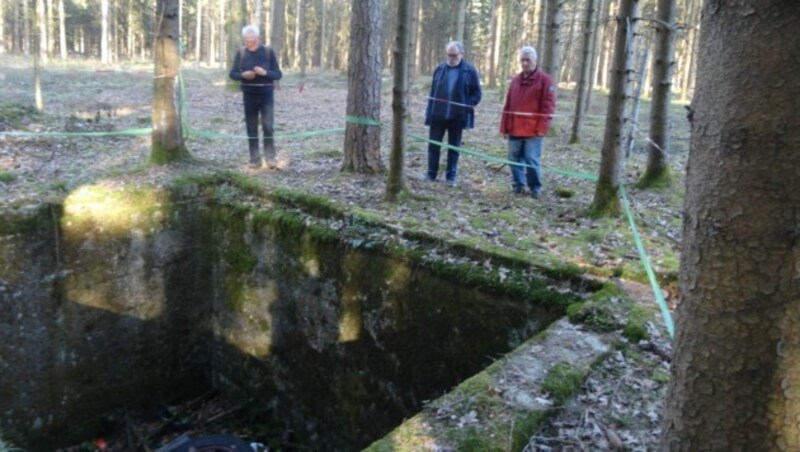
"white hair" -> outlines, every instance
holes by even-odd
[[[520,53],[519,51],[521,57],[526,56],[530,58],[534,62],[538,61],[538,58],[536,50],[533,47],[529,46],[525,46],[520,49]]]
[[[458,41],[450,41],[445,47],[445,51],[451,47],[455,47],[460,54],[464,54],[464,48],[462,42]]]
[[[257,38],[260,37],[260,33],[258,27],[254,25],[248,25],[244,27],[243,28],[241,32],[242,38],[246,38],[248,36],[253,36]]]

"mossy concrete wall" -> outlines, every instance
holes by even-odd
[[[388,256],[378,251],[348,248],[339,238],[284,217],[220,207],[213,213],[213,234],[219,258],[215,261],[213,326],[217,342],[213,367],[218,385],[261,401],[265,418],[286,419],[301,439],[318,450],[355,450],[364,447],[420,409],[423,400],[436,397],[549,324],[561,313],[556,306],[492,295],[462,281],[444,279],[410,259]]]
[[[79,189],[62,203],[0,218],[0,429],[18,444],[43,451],[97,431],[119,409],[179,400],[215,387],[250,404],[250,418],[286,422],[303,443],[322,450],[351,450],[368,444],[420,409],[423,400],[440,395],[563,314],[564,306],[484,292],[474,274],[460,281],[457,271],[444,265],[424,265],[410,256],[350,247],[334,230],[315,225],[265,199],[248,199],[229,185],[190,184],[169,190],[96,186]]]
[[[100,431],[122,407],[134,408],[182,399],[209,387],[207,314],[210,304],[208,297],[211,264],[198,259],[202,232],[193,209],[175,207],[168,194],[157,190],[117,190],[111,187],[94,186],[81,188],[57,205],[45,205],[0,217],[0,420],[0,429],[17,444],[31,450],[49,450]]]

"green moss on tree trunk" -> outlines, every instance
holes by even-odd
[[[621,211],[621,203],[617,187],[605,182],[600,181],[597,186],[594,200],[589,213],[591,217],[596,218],[611,216],[618,216]]]
[[[673,185],[675,178],[669,166],[661,166],[656,168],[648,168],[643,175],[635,185],[636,187],[641,189],[656,188],[666,188]]]
[[[183,161],[190,160],[191,156],[187,148],[183,144],[176,149],[169,149],[162,143],[155,140],[152,144],[150,156],[150,163],[161,165],[176,161]]]

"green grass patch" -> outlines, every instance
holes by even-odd
[[[550,394],[555,400],[557,404],[561,404],[567,400],[581,389],[585,373],[567,363],[561,362],[552,367],[542,383],[541,390]]]
[[[9,171],[0,170],[0,183],[9,183],[13,182],[17,180],[17,174],[13,172]]]

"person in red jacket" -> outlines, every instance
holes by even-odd
[[[524,194],[526,185],[534,198],[539,199],[542,191],[541,158],[543,139],[549,129],[555,109],[556,89],[552,77],[538,68],[537,54],[534,48],[527,46],[519,51],[521,72],[514,77],[507,93],[500,126],[500,134],[508,140],[508,160],[519,163],[511,166],[513,185],[513,191],[518,194]]]

